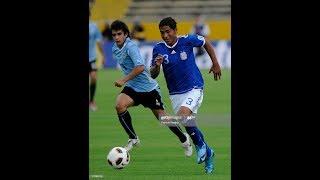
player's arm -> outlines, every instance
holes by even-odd
[[[134,65],[134,67],[132,71],[127,75],[123,78],[115,82],[115,86],[120,87],[126,83],[128,81],[134,78],[138,75],[143,72],[145,67],[144,66],[144,60],[143,60],[139,50],[137,46],[135,45],[131,45],[128,49],[128,51],[127,52],[131,59]]]
[[[205,38],[205,42],[204,46],[203,46],[209,55],[212,62],[212,67],[210,69],[209,73],[211,73],[211,71],[214,75],[214,79],[216,80],[220,79],[221,75],[221,71],[219,63],[218,63],[214,49],[210,42],[207,38]]]
[[[97,44],[97,48],[100,53],[102,57],[102,64],[106,63],[105,62],[105,55],[103,49],[103,37],[100,31],[95,24],[94,28],[95,34],[94,33],[96,44]]]
[[[128,75],[123,78],[114,82],[115,86],[120,87],[121,87],[128,81],[134,78],[138,75],[144,71],[144,65],[139,65],[135,67]]]
[[[163,61],[163,56],[158,55],[155,59],[155,65],[153,66],[151,66],[150,71],[151,77],[154,79],[158,77],[156,76],[158,76],[160,72],[160,68]]]
[[[106,60],[103,49],[103,41],[101,40],[102,41],[97,41],[97,45],[98,49],[99,50],[101,55],[102,55],[102,64],[105,64],[105,60]]]

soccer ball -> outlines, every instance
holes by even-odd
[[[115,147],[111,149],[107,156],[107,160],[109,164],[113,167],[117,169],[121,169],[125,167],[125,166],[129,164],[130,160],[130,155],[128,151],[125,148],[121,147]]]

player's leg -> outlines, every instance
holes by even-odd
[[[181,143],[181,144],[185,151],[184,152],[187,157],[190,157],[192,154],[192,146],[191,144],[189,135],[187,133],[183,133],[179,125],[168,125],[169,129],[178,137]],[[151,109],[156,118],[159,120],[161,116],[167,116],[166,112],[164,110],[160,109]]]
[[[178,125],[174,126],[172,125],[170,126],[169,127],[169,128],[179,139],[181,143],[182,143],[186,142],[187,138],[183,133],[183,132],[179,126]],[[153,113],[158,120],[160,120],[160,117],[163,116],[167,116],[166,112],[164,110],[160,109],[151,109]]]
[[[142,101],[140,101],[143,106],[151,109],[156,118],[159,120],[160,117],[163,116],[167,115],[165,111],[164,110],[164,105],[162,101],[160,88],[159,86],[153,90],[149,92],[141,93],[139,93],[139,99]],[[180,142],[184,145],[185,153],[186,156],[191,156],[192,154],[192,148],[188,135],[184,134],[179,126],[169,126],[169,129],[179,138]]]
[[[96,89],[97,79],[97,71],[91,71],[90,74],[90,102],[94,102],[94,97]]]
[[[202,94],[203,93],[198,90],[193,90],[186,93],[182,94],[171,95],[170,98],[174,112],[179,116],[186,117],[192,115],[197,112],[197,109],[202,100]],[[193,123],[188,123],[191,125],[185,125],[186,130],[187,132],[190,136],[196,146],[203,146],[204,142],[203,136],[199,129],[197,127],[195,122]],[[190,121],[194,121],[196,120],[192,120]]]
[[[214,153],[213,149],[209,147],[205,141],[202,133],[198,127],[196,126],[186,126],[185,128],[187,132],[191,137],[192,140],[195,145],[197,153],[197,163],[199,164],[205,162],[205,172],[209,174],[210,172],[211,174],[214,168],[213,159]],[[192,111],[187,107],[183,106],[181,106],[177,114],[181,116],[188,116],[193,115]],[[191,123],[194,124],[196,123]]]
[[[96,111],[97,109],[96,102],[95,104],[94,98],[96,90],[97,82],[97,69],[95,65],[95,62],[90,62],[92,63],[89,63],[90,68],[89,66],[90,71],[89,69],[90,83],[90,91],[89,102],[89,106],[92,111]]]
[[[186,126],[185,128],[187,132],[190,136],[194,144],[198,146],[202,146],[204,143],[203,139],[200,133],[198,132],[200,132],[196,126]],[[182,105],[177,113],[178,116],[187,117],[192,115],[192,111],[187,107],[183,106]],[[193,122],[192,124],[194,124]]]
[[[174,108],[175,112],[177,112],[177,115],[186,117],[192,115],[196,115],[198,109],[201,105],[203,98],[203,90],[199,89],[194,89],[192,90],[187,93],[170,97],[171,100]],[[207,144],[202,133],[195,123],[188,123],[192,125],[190,126],[185,126],[186,130],[191,137],[192,140],[195,145],[197,153],[197,162],[200,163],[205,162],[205,169],[206,173],[211,173],[214,169],[213,165],[213,161],[214,151]],[[175,100],[178,103],[174,103]]]
[[[125,87],[122,91],[118,96],[116,102],[116,104],[115,108],[117,112],[119,121],[126,132],[128,134],[129,138],[127,145],[124,147],[128,150],[130,150],[134,147],[132,146],[136,146],[140,144],[140,141],[134,130],[132,123],[132,120],[129,112],[127,109],[130,107],[135,105],[134,94],[132,93],[135,93],[132,89]]]
[[[192,126],[185,126],[185,128],[187,132],[190,136],[196,148],[197,154],[197,161],[199,164],[203,162],[205,162],[204,161],[206,157],[206,145],[205,143],[201,132],[195,124],[196,123],[192,123],[191,122]],[[193,115],[191,110],[187,107],[183,106],[181,106],[177,114],[179,116],[185,117],[186,118],[189,116]],[[192,121],[194,121],[193,119]]]

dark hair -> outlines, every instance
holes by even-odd
[[[113,30],[117,30],[115,31],[120,30],[122,30],[124,33],[125,34],[129,35],[127,36],[130,37],[130,32],[128,26],[123,22],[119,20],[114,21],[111,25],[111,28],[109,29]]]
[[[168,26],[172,29],[176,29],[176,25],[177,25],[176,21],[171,17],[167,17],[163,19],[162,19],[159,24],[159,28],[164,26]]]

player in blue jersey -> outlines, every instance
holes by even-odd
[[[172,17],[168,17],[161,20],[159,24],[159,28],[161,36],[164,42],[157,43],[153,49],[153,57],[150,72],[152,77],[156,78],[160,72],[160,66],[162,65],[164,74],[169,91],[170,97],[174,111],[176,114],[183,117],[187,117],[191,115],[195,115],[202,102],[204,82],[201,74],[196,64],[193,52],[193,48],[203,46],[208,53],[213,63],[209,73],[213,73],[215,81],[221,78],[221,70],[213,48],[209,41],[202,36],[196,35],[177,36],[177,31],[176,22]],[[185,126],[187,132],[190,136],[195,146],[197,153],[197,163],[201,163],[205,162],[205,173],[212,173],[214,167],[213,160],[214,152],[212,148],[205,142],[204,137],[200,130],[195,124],[194,126]]]
[[[96,111],[97,110],[97,106],[94,100],[95,90],[96,92],[97,80],[97,73],[96,60],[97,56],[96,55],[96,47],[98,47],[98,49],[100,52],[102,56],[102,62],[104,65],[105,59],[105,57],[103,51],[103,43],[102,39],[103,39],[101,34],[95,23],[91,22],[89,22],[89,66],[90,86],[90,92],[89,103],[89,107],[92,111]],[[89,11],[89,18],[91,14],[89,9]]]
[[[124,74],[124,77],[115,81],[114,85],[118,87],[125,86],[118,96],[116,102],[116,109],[120,123],[128,135],[129,137],[128,143],[125,148],[131,150],[133,146],[140,144],[140,141],[132,125],[131,117],[129,113],[128,108],[133,106],[137,106],[141,104],[146,108],[150,108],[154,115],[158,119],[162,116],[166,115],[161,97],[160,88],[156,80],[150,77],[149,73],[145,67],[145,63],[140,54],[138,47],[130,38],[130,33],[126,24],[121,21],[117,20],[111,24],[112,35],[114,42],[112,49],[113,56],[117,61],[119,63]],[[187,133],[183,133],[179,127],[175,126],[173,127],[169,127],[172,132],[177,136],[182,144],[186,156],[192,156],[192,146]]]

